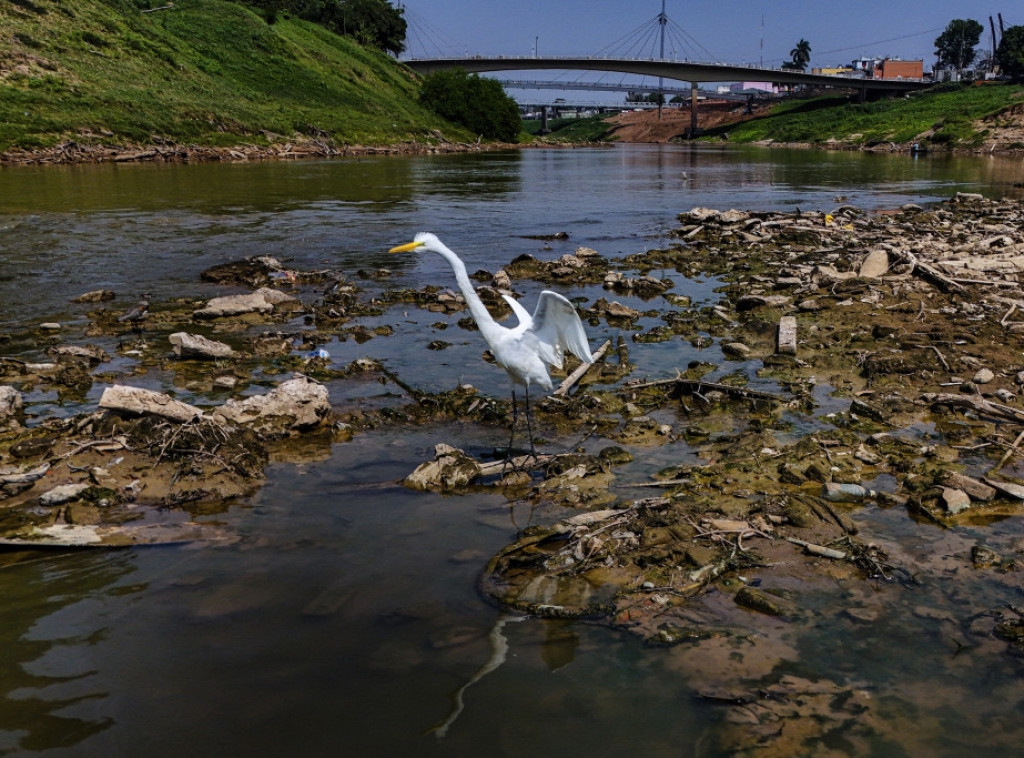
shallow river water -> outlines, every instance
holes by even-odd
[[[301,451],[296,460],[274,462],[260,493],[206,519],[241,537],[227,545],[20,555],[0,570],[0,754],[63,756],[495,755],[714,755],[708,734],[722,728],[720,706],[696,696],[704,684],[692,648],[646,649],[641,640],[587,624],[546,621],[505,614],[478,595],[476,583],[486,561],[526,526],[567,516],[486,494],[447,497],[408,490],[396,484],[445,440],[477,453],[504,441],[501,429],[454,425],[363,433],[347,443]],[[119,307],[145,296],[155,303],[183,294],[225,294],[198,279],[207,266],[253,255],[274,255],[297,269],[335,269],[354,279],[360,269],[390,268],[389,287],[455,286],[443,259],[384,253],[422,230],[435,231],[474,269],[494,270],[523,252],[554,258],[584,244],[611,258],[661,246],[678,213],[699,206],[764,210],[829,210],[845,202],[873,211],[939,200],[961,191],[1021,197],[1021,159],[623,145],[608,149],[571,149],[293,163],[174,166],[122,165],[0,170],[0,334],[59,320],[64,340],[85,342],[86,308],[68,303],[71,296],[102,287],[117,291]],[[805,599],[820,619],[815,626],[771,631],[784,645],[777,672],[854,684],[874,699],[878,755],[1009,755],[1018,750],[1024,698],[1020,664],[1007,655],[962,652],[952,618],[957,607],[1023,603],[1018,577],[958,592],[959,570],[949,569],[948,584],[839,586],[835,595],[872,606],[870,624],[837,615],[834,598]],[[410,309],[365,321],[393,326],[394,336],[324,345],[339,366],[364,355],[379,359],[410,384],[436,392],[466,381],[493,395],[508,391],[502,371],[480,361],[480,335],[457,328],[457,319]],[[1019,520],[945,531],[909,520],[904,513],[867,507],[856,514],[862,533],[929,563],[969,550],[982,533],[987,544],[1009,546],[1023,534]],[[662,379],[696,358],[719,362],[722,353],[678,341],[630,347],[637,374]],[[395,387],[353,380],[329,386],[337,408],[394,402]],[[203,405],[224,399],[196,392],[171,366],[137,381]],[[101,384],[83,397],[29,396],[33,415],[80,412],[96,405]],[[625,479],[635,481],[673,461],[657,449],[638,451]],[[676,291],[700,302],[714,299],[714,281],[687,281],[675,273]],[[0,345],[4,354],[39,359],[37,347],[17,341]],[[589,332],[593,347],[619,332],[603,324]],[[845,754],[843,735],[810,754]],[[591,301],[607,294],[598,287],[565,292]],[[546,243],[525,238],[565,231],[570,240]],[[128,374],[131,361],[122,356],[102,370]],[[528,307],[541,286],[517,281]],[[453,343],[440,353],[425,346],[437,338]]]

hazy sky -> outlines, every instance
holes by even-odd
[[[840,0],[831,3],[820,0],[722,0],[714,1],[666,0],[665,7],[668,18],[665,57],[780,66],[799,39],[806,38],[812,47],[811,67],[831,66],[862,57],[885,56],[924,60],[927,71],[934,61],[934,41],[953,18],[974,18],[986,28],[979,47],[987,50],[991,43],[988,18],[1002,12],[1004,27],[1024,23],[1024,11],[1020,2],[970,2],[947,0],[910,1]],[[662,8],[659,0],[401,0],[410,27],[407,56],[466,55],[533,55],[536,48],[541,55],[624,55],[644,53],[639,57],[657,57],[660,50],[655,21]]]

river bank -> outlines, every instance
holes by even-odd
[[[98,142],[63,142],[50,148],[34,150],[13,150],[0,154],[0,166],[37,165],[68,165],[98,163],[154,162],[181,163],[313,159],[366,156],[440,154],[477,151],[483,149],[500,149],[501,145],[453,142],[438,134],[432,143],[411,141],[384,146],[372,146],[352,144],[338,144],[330,139],[309,139],[297,135],[291,140],[276,139],[267,145],[243,143],[227,147],[175,143],[172,139],[144,144],[132,143],[117,146]]]

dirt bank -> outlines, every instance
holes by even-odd
[[[688,107],[664,107],[659,118],[657,111],[626,111],[608,119],[614,126],[611,135],[620,142],[637,143],[663,143],[684,138],[691,125],[691,113]],[[735,123],[754,118],[767,112],[768,106],[758,106],[748,115],[745,103],[733,101],[700,101],[698,107],[698,129],[705,129]]]
[[[609,118],[608,122],[614,126],[611,133],[619,142],[638,143],[661,143],[684,140],[691,125],[690,108],[665,107],[659,117],[657,111],[628,111]],[[974,122],[974,129],[988,134],[983,144],[975,148],[952,148],[952,152],[977,153],[1024,153],[1024,103],[1007,109],[999,114]],[[747,114],[745,104],[733,101],[709,101],[698,103],[698,128],[705,129],[733,124],[767,115],[770,110],[769,105],[756,105],[751,114]],[[806,143],[758,143],[764,146],[787,147],[813,147],[840,150],[909,151],[911,143],[903,144],[887,143],[869,146],[857,143],[838,140],[818,145]],[[948,150],[932,145],[932,149]],[[921,135],[922,140],[928,137],[927,133]]]

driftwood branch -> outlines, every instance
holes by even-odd
[[[688,478],[679,478],[677,479],[663,480],[647,482],[632,482],[613,485],[619,487],[666,487],[690,483],[692,480]]]
[[[893,252],[907,262],[911,264],[913,273],[918,273],[925,278],[930,280],[941,288],[950,291],[962,291],[963,287],[958,282],[942,273],[933,267],[920,261],[911,251],[895,250]]]
[[[1010,447],[1006,451],[994,468],[990,472],[990,473],[1001,469],[1006,463],[1015,453],[1024,439],[1024,430],[1017,437]]]
[[[505,470],[513,471],[537,468],[546,464],[558,457],[554,455],[524,455],[512,459],[508,462],[502,461],[497,461],[480,464],[478,476],[488,476],[501,473]]]
[[[578,382],[589,369],[600,361],[608,351],[611,345],[611,340],[606,340],[604,344],[593,354],[593,361],[590,363],[583,363],[568,376],[552,394],[558,396],[566,395],[571,388]]]
[[[624,385],[622,391],[630,391],[654,387],[663,387],[673,385],[677,385],[680,390],[697,394],[713,391],[718,391],[731,396],[749,399],[781,402],[784,398],[772,393],[721,383],[686,379],[678,376],[674,378]]]
[[[676,380],[683,391],[694,391],[699,392],[718,391],[735,397],[780,402],[782,398],[772,393],[721,383],[681,379]]]
[[[1006,405],[992,402],[977,396],[961,395],[946,393],[925,393],[921,398],[926,402],[933,405],[946,405],[956,407],[968,408],[984,414],[1008,421],[1024,424],[1024,412]]]

